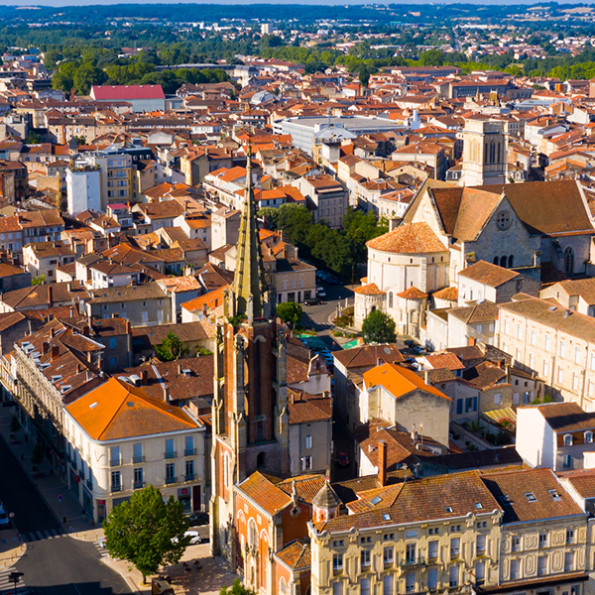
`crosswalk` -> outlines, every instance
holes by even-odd
[[[15,593],[14,583],[9,580],[11,572],[16,571],[15,567],[11,567],[0,571],[0,595],[11,595]],[[25,581],[23,579],[26,577],[21,577],[17,586],[18,590],[16,592],[19,595],[24,595],[30,592],[26,587]]]
[[[22,534],[22,538],[24,542],[31,542],[54,538],[61,536],[64,533],[59,529],[53,529],[49,530],[34,531]]]

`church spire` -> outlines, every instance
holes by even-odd
[[[233,317],[246,318],[250,321],[259,318],[267,318],[271,316],[268,292],[266,291],[265,284],[263,261],[256,217],[256,211],[252,178],[251,147],[249,144],[247,155],[245,199],[242,212],[237,249],[236,269],[232,285],[231,300],[231,309]]]

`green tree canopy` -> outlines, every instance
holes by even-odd
[[[292,301],[287,301],[279,304],[276,309],[276,314],[285,322],[292,325],[292,327],[296,327],[300,323],[302,316],[303,311],[301,305],[297,303]]]
[[[364,343],[390,343],[396,341],[396,335],[395,330],[396,326],[394,320],[388,315],[379,310],[373,310],[364,320],[362,326],[362,332]]]
[[[146,488],[133,493],[130,499],[116,506],[103,522],[106,540],[106,549],[112,557],[129,561],[142,573],[144,582],[147,575],[156,574],[162,565],[177,564],[188,544],[188,538],[183,536],[189,525],[184,513],[182,504],[171,496],[166,504],[159,489],[150,485]]]
[[[249,589],[242,584],[239,579],[235,579],[231,587],[223,587],[220,591],[219,595],[256,595],[255,592]]]
[[[158,359],[163,362],[168,362],[185,356],[188,352],[188,348],[184,346],[180,338],[174,333],[170,331],[162,342],[155,346],[155,352]]]

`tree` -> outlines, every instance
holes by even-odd
[[[249,589],[241,584],[240,579],[235,579],[231,587],[223,587],[220,591],[219,595],[256,595],[255,592]]]
[[[36,277],[32,278],[31,283],[34,287],[35,286],[41,285],[45,283],[45,275],[43,274]]]
[[[144,583],[147,575],[156,574],[162,565],[177,564],[190,540],[184,534],[189,525],[184,513],[183,505],[172,496],[165,503],[160,491],[151,485],[146,488],[133,493],[129,500],[123,502],[114,508],[103,522],[106,541],[105,546],[110,555],[115,558],[130,561],[142,574]]]
[[[396,326],[394,320],[388,315],[379,310],[373,310],[364,320],[362,326],[362,332],[364,343],[390,343],[396,341],[396,335],[395,330]]]
[[[39,132],[34,131],[30,131],[25,140],[25,144],[38,144],[42,143],[42,137]]]
[[[188,354],[188,348],[184,346],[181,340],[177,335],[170,331],[167,335],[163,342],[155,346],[155,351],[157,358],[163,362],[169,362],[184,356]]]
[[[301,305],[297,303],[292,301],[287,301],[279,304],[276,309],[276,314],[285,322],[289,324],[293,327],[295,327],[300,323],[302,316],[303,311]]]

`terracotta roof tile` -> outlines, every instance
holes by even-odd
[[[405,223],[399,226],[395,229],[383,235],[369,241],[365,244],[370,248],[381,251],[405,254],[426,253],[445,252],[447,249],[426,223],[421,222],[417,223]]]

